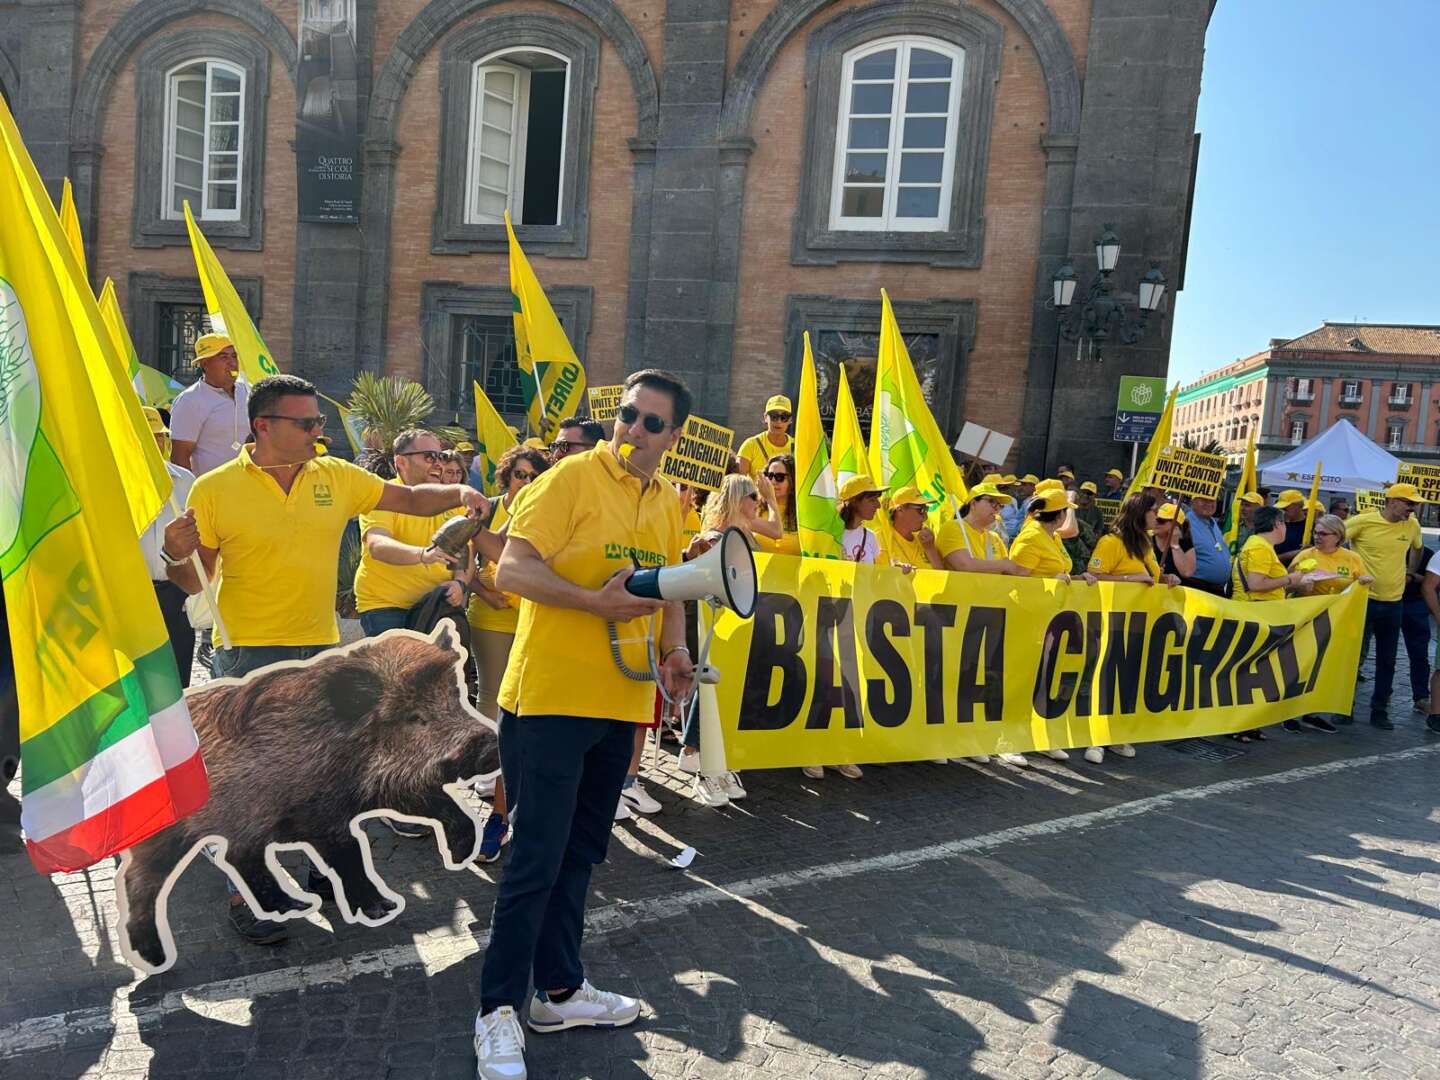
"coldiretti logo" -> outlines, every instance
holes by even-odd
[[[634,546],[615,543],[607,543],[604,547],[604,554],[606,559],[620,560],[628,560],[632,558],[642,566],[649,566],[656,567],[666,565],[667,561],[666,556],[661,553],[635,548]]]
[[[315,506],[328,507],[333,505],[333,496],[330,485],[322,483],[316,483],[313,489],[313,498]]]

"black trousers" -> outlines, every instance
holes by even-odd
[[[175,657],[182,689],[190,685],[196,641],[196,632],[190,624],[185,609],[186,593],[174,583],[167,581],[152,581]]]

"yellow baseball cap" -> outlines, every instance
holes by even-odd
[[[892,510],[907,506],[920,506],[928,509],[929,503],[916,487],[907,486],[898,490],[890,500]]]
[[[1305,499],[1305,495],[1297,489],[1286,489],[1279,494],[1276,500],[1275,506],[1282,509],[1296,503],[1304,503]]]
[[[1092,494],[1098,494],[1098,489],[1096,484],[1092,481],[1085,481],[1080,484],[1079,490],[1083,492],[1088,492]]]
[[[1255,492],[1249,492],[1239,497],[1240,501],[1244,503],[1259,506],[1265,505],[1265,499],[1259,494]]]
[[[1015,485],[1020,483],[1015,474],[1008,473],[1004,475],[1002,483],[1005,485]]]
[[[1063,468],[1058,471],[1058,476],[1063,479],[1074,479],[1075,477],[1073,471],[1067,468]]]
[[[453,448],[458,451],[475,453],[475,448],[473,444],[467,441],[461,441]]]
[[[1063,491],[1063,485],[1060,480],[1051,478],[1036,483],[1035,494],[1042,494],[1047,492],[1059,490]]]
[[[1061,488],[1045,490],[1042,494],[1037,488],[1037,495],[1032,501],[1029,508],[1031,514],[1037,510],[1048,512],[1065,509],[1069,507],[1068,494]]]
[[[993,498],[1006,505],[1014,502],[1012,497],[1002,492],[993,484],[983,482],[969,490],[970,501],[981,496]]]
[[[148,422],[150,433],[155,434],[168,434],[168,429],[158,410],[151,406],[142,406],[142,412]]]
[[[546,444],[539,438],[533,436],[524,440],[522,445],[542,450],[546,449]]]
[[[1034,485],[1039,483],[1039,478],[1032,473],[1027,473],[1020,477],[1018,483],[1026,483]]]
[[[1395,483],[1386,488],[1385,497],[1405,500],[1414,503],[1422,503],[1426,501],[1414,484],[1406,483]]]
[[[215,333],[210,333],[199,336],[195,343],[195,357],[196,363],[214,356],[228,348],[233,348],[233,343],[226,335]]]
[[[792,403],[790,399],[783,395],[773,395],[767,401],[765,405],[765,411],[767,414],[772,411],[779,412],[793,413]]]
[[[988,473],[983,478],[983,483],[993,484],[997,486],[1001,485],[1005,482],[1002,474],[998,473]]]
[[[843,502],[867,493],[881,494],[882,490],[871,477],[863,475],[859,475],[849,478],[839,489],[839,499]]]
[[[1118,468],[1112,468],[1105,474],[1108,478],[1112,476],[1123,481],[1126,475]]]
[[[1157,508],[1157,518],[1161,520],[1173,520],[1182,525],[1186,521],[1186,516],[1183,509],[1178,504],[1168,502]]]

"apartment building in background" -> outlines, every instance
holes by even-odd
[[[1272,339],[1268,349],[1214,370],[1179,391],[1173,425],[1174,437],[1219,443],[1234,464],[1242,460],[1251,431],[1256,433],[1259,460],[1274,458],[1314,436],[1343,416],[1385,449],[1410,461],[1440,461],[1440,325],[1426,325],[1325,322],[1317,329],[1293,339]]]

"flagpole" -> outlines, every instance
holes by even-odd
[[[218,605],[218,601],[214,588],[197,551],[193,551],[189,558],[199,578],[205,598],[221,640],[222,647],[228,649],[232,648],[232,642]],[[179,504],[172,487],[169,498],[170,506],[177,517],[183,516],[184,511]]]

